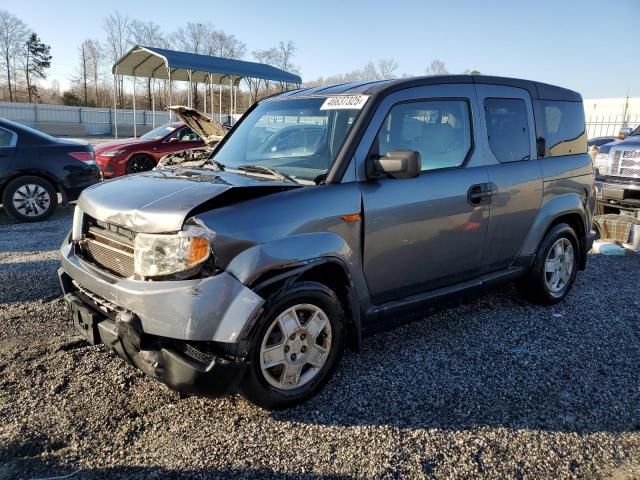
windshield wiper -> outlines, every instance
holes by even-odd
[[[224,171],[225,169],[225,165],[212,158],[208,158],[203,165],[204,166],[205,166],[209,163],[216,167],[217,171]]]
[[[249,172],[266,173],[270,174],[275,177],[282,181],[287,181],[295,183],[299,183],[293,178],[285,173],[266,166],[253,164],[251,165],[243,165],[236,167],[237,169]]]

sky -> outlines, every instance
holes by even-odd
[[[376,0],[268,1],[209,1],[168,2],[141,0],[120,1],[58,0],[28,0],[28,8],[12,3],[4,7],[20,18],[52,48],[53,61],[49,76],[66,88],[78,64],[78,47],[86,37],[104,40],[103,17],[117,10],[131,18],[155,21],[168,33],[189,22],[211,22],[216,27],[234,35],[246,43],[248,51],[270,48],[282,40],[294,40],[297,50],[293,62],[299,67],[303,81],[350,71],[382,58],[393,58],[399,65],[398,74],[423,75],[431,60],[443,60],[450,73],[460,73],[473,68],[484,74],[523,78],[545,82],[577,90],[586,98],[640,96],[640,59],[637,34],[640,23],[640,0],[620,2],[587,0],[481,1]]]

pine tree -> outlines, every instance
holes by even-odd
[[[38,79],[45,79],[46,75],[45,70],[51,67],[51,63],[50,46],[43,43],[36,33],[31,33],[25,44],[26,50],[24,56],[24,70],[27,86],[28,100],[31,104],[33,97],[39,98],[37,87],[34,82]]]

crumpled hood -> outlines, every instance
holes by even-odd
[[[136,232],[149,233],[163,233],[179,231],[190,212],[201,204],[218,196],[231,188],[259,188],[265,194],[296,187],[296,185],[254,178],[239,174],[210,171],[179,169],[162,169],[122,177],[95,185],[84,190],[77,203],[82,211],[96,219],[121,226]]]

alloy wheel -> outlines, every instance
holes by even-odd
[[[13,206],[19,213],[29,217],[37,217],[44,214],[49,208],[51,204],[51,198],[46,189],[39,185],[35,184],[26,184],[19,187],[14,193],[12,199]]]
[[[130,162],[127,169],[129,171],[126,173],[138,173],[148,171],[155,167],[155,162],[151,158],[144,156],[135,156]]]
[[[555,242],[549,251],[545,263],[545,284],[549,291],[553,293],[559,293],[569,284],[574,268],[574,250],[570,241],[566,238],[562,237]]]
[[[332,337],[331,324],[325,312],[316,305],[308,304],[299,304],[289,308],[276,317],[265,333],[260,350],[260,367],[265,380],[273,387],[280,390],[290,390],[303,386],[316,377],[327,361],[331,347]]]

